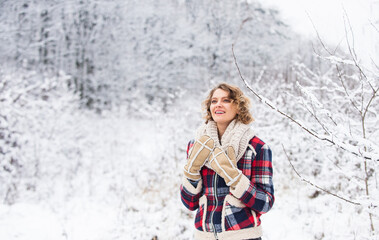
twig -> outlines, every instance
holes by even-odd
[[[374,29],[374,31],[375,29],[378,34],[379,32],[379,30],[371,20],[369,20],[370,24]]]
[[[328,142],[340,148],[357,156],[363,157],[364,159],[373,160],[379,161],[379,155],[378,157],[376,153],[371,156],[366,152],[362,152],[355,146],[349,144],[349,147],[343,145],[346,145],[343,143],[338,143],[332,138],[328,138],[324,136],[319,136],[317,132],[312,131],[290,116],[286,113],[282,111],[274,106],[269,102],[268,101],[263,99],[247,82],[242,75],[234,52],[234,44],[232,44],[232,52],[235,64],[238,71],[240,77],[248,89],[263,103],[270,107],[271,109],[276,111],[293,122],[294,123],[317,139]]]
[[[240,26],[237,33],[235,38],[234,41],[234,42],[238,42],[237,41],[239,37],[239,35],[242,29],[243,29],[243,25],[247,22],[253,19],[251,18],[253,17],[249,17],[245,19],[244,19],[240,25]]]
[[[379,90],[379,86],[377,89],[373,91],[373,94],[370,99],[366,106],[366,107],[362,116],[363,121],[364,120],[368,111],[369,108],[374,99],[377,95],[376,95]]]
[[[353,31],[351,26],[350,21],[347,14],[345,8],[344,10],[344,16],[345,32],[345,36],[347,43],[348,48],[350,55],[352,58],[355,65],[363,77],[368,83],[372,90],[374,90],[374,88],[370,82],[369,81],[366,75],[359,64],[358,64],[354,46],[354,38]],[[347,19],[348,25],[352,34],[353,45],[351,47],[351,45],[349,41],[348,32],[347,33],[345,18]]]
[[[345,83],[344,85],[344,81],[342,77],[342,74],[337,64],[336,63],[336,68],[338,73],[338,77],[344,89],[346,96],[348,97],[354,108],[356,108],[361,115],[362,115],[362,111],[357,107],[355,103],[351,97],[348,92]]]
[[[308,107],[308,103],[305,102],[303,98],[302,97],[302,101],[301,99],[303,105],[306,109],[313,117],[324,130],[324,131],[330,135],[332,135],[331,131],[329,131],[329,130],[321,120],[317,117],[315,112],[316,112],[314,104],[312,100],[310,102],[311,108],[312,106],[312,112]],[[312,97],[312,95],[308,94],[300,84],[299,82],[295,82],[297,83],[297,87],[301,90],[300,91],[306,95],[310,98]],[[331,120],[335,123],[331,116],[329,116]]]
[[[328,54],[329,52],[329,55],[334,55],[334,54],[330,52],[328,48],[327,48],[322,40],[316,27],[315,26],[313,21],[308,12],[306,12],[307,15],[316,33],[318,39],[324,49]]]
[[[355,50],[355,42],[354,33],[351,25],[350,20],[347,13],[345,8],[343,6],[344,16],[345,32],[345,36],[348,44],[349,49],[352,54],[353,59],[356,59],[357,57]],[[346,29],[346,23],[345,21],[347,21],[349,29],[351,34],[352,40],[352,45],[350,44],[348,36],[348,33]]]
[[[342,197],[323,188],[322,188],[308,180],[303,178],[295,168],[290,159],[282,143],[282,147],[285,154],[292,168],[296,174],[300,179],[301,181],[305,182],[318,189],[326,193],[343,200],[349,203],[356,205],[361,205],[360,203],[354,202],[345,198]]]
[[[379,70],[379,67],[374,60],[374,58],[373,60],[371,56],[370,58],[371,62],[376,68],[377,69]]]

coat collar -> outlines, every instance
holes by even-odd
[[[237,161],[243,156],[245,152],[249,142],[254,136],[254,132],[251,127],[251,125],[244,124],[234,119],[228,126],[223,135],[220,142],[220,140],[218,136],[217,125],[214,121],[208,121],[208,123],[203,125],[198,129],[196,139],[200,138],[201,136],[206,135],[210,136],[214,141],[216,147],[219,147],[225,151],[229,146],[233,147],[237,155]]]

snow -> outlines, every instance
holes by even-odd
[[[85,114],[83,130],[90,144],[84,144],[88,147],[81,148],[83,165],[88,161],[91,177],[84,169],[77,171],[70,181],[71,186],[67,189],[65,179],[58,179],[52,182],[54,190],[49,197],[39,200],[34,198],[21,200],[12,205],[0,205],[0,238],[9,240],[60,239],[82,240],[91,239],[150,239],[156,235],[160,239],[192,239],[193,223],[193,214],[183,207],[180,201],[179,187],[185,152],[181,151],[178,161],[173,161],[174,165],[160,161],[161,158],[171,161],[163,155],[168,154],[167,149],[173,148],[171,136],[164,131],[168,129],[167,119],[162,121],[126,119],[126,115],[118,117],[109,113],[102,117],[96,117],[92,114]],[[313,239],[314,234],[325,235],[323,239],[345,239],[351,233],[345,231],[345,225],[355,219],[350,212],[341,212],[338,208],[340,202],[334,200],[329,196],[314,200],[304,198],[307,191],[312,189],[295,177],[284,175],[282,170],[275,168],[276,200],[273,210],[262,217],[264,233],[264,239],[272,240],[279,239]],[[333,205],[328,212],[321,212],[313,207],[314,204],[322,204]],[[274,164],[280,166],[282,160],[276,157],[277,153],[274,157]],[[361,228],[360,225],[353,224],[356,228],[357,236]],[[292,187],[282,189],[283,185]],[[191,138],[183,136],[184,140]]]
[[[39,1],[19,0],[0,3],[0,50],[4,53],[0,57],[0,180],[0,240],[40,240],[153,239],[193,239],[194,213],[186,209],[181,202],[179,192],[188,141],[194,137],[195,130],[201,121],[201,103],[210,87],[223,80],[239,86],[252,99],[253,129],[273,150],[274,179],[276,201],[271,211],[262,216],[264,240],[288,239],[295,240],[316,239],[331,240],[378,240],[379,162],[374,160],[366,161],[325,141],[319,141],[277,112],[283,111],[318,136],[323,136],[356,153],[378,159],[378,97],[373,101],[366,117],[365,127],[367,135],[363,136],[360,114],[350,105],[354,100],[361,110],[373,92],[366,81],[361,81],[351,61],[344,56],[319,57],[313,55],[314,47],[303,42],[273,11],[255,3],[251,5],[237,2],[169,1],[150,0],[136,1]],[[349,98],[336,77],[335,63],[350,67],[343,70]],[[361,203],[356,206],[307,184],[305,179],[348,200]],[[246,82],[245,86],[239,77],[231,52],[231,43],[235,43],[236,57]],[[366,75],[376,89],[377,74],[371,73]],[[304,105],[316,115],[324,128],[304,109]],[[301,177],[297,176],[289,163],[282,146]],[[248,90],[247,85],[260,94],[261,102]],[[377,231],[371,234],[369,212]],[[76,18],[88,10],[89,14],[84,20]],[[292,13],[297,18],[299,9],[293,6]],[[48,50],[46,60],[40,50]],[[83,58],[91,60],[85,68]],[[45,20],[41,15],[44,9],[47,16]],[[302,95],[295,80],[302,86]],[[241,22],[247,19],[244,25],[240,30]],[[369,188],[366,195],[366,177]],[[80,51],[89,55],[78,56]],[[324,9],[330,15],[331,9]]]
[[[18,239],[20,240],[37,239],[45,240],[54,239],[60,240],[65,238],[63,234],[62,229],[58,216],[52,213],[51,210],[43,206],[37,204],[23,203],[19,203],[12,206],[1,205],[0,210],[0,239]]]

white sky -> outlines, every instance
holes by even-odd
[[[311,18],[322,39],[331,44],[336,45],[342,40],[345,44],[344,9],[345,9],[353,29],[355,41],[355,47],[357,51],[362,57],[366,63],[371,56],[379,65],[379,33],[375,31],[370,22],[374,23],[379,30],[379,0],[260,0],[264,6],[275,6],[281,13],[282,17],[285,22],[292,26],[295,31],[301,33],[306,36],[314,37],[316,34],[310,19]]]

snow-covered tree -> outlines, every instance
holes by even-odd
[[[77,98],[65,83],[68,79],[67,75],[60,73],[60,75],[52,78],[41,75],[34,71],[20,71],[16,72],[6,71],[2,71],[0,77],[0,114],[1,118],[0,137],[0,152],[1,164],[0,177],[4,183],[0,191],[0,195],[5,203],[13,203],[19,196],[19,194],[27,190],[35,190],[37,180],[44,171],[46,164],[41,162],[41,156],[46,151],[54,156],[54,152],[49,152],[55,147],[45,143],[53,140],[56,134],[67,127],[60,129],[59,122],[62,116],[66,116],[72,113],[72,110],[78,108],[78,103]],[[62,149],[66,144],[63,146],[59,144],[58,149]],[[52,151],[60,151],[56,149]]]
[[[294,133],[302,129],[304,137],[299,138],[297,134],[289,142],[289,137],[284,134],[280,134],[275,142],[283,144],[286,157],[296,162],[295,172],[304,180],[317,188],[310,198],[316,198],[320,194],[330,194],[352,204],[359,206],[360,219],[365,219],[367,214],[367,221],[360,221],[367,223],[366,228],[372,232],[366,235],[375,235],[375,227],[378,214],[379,189],[377,183],[378,179],[377,172],[379,160],[379,147],[375,140],[379,138],[378,117],[378,73],[364,67],[355,54],[353,48],[349,49],[351,55],[331,53],[323,44],[322,50],[326,50],[323,55],[315,55],[311,63],[318,61],[317,65],[306,63],[303,58],[293,61],[291,69],[293,76],[289,84],[267,91],[258,88],[256,84],[268,70],[263,67],[261,76],[250,83],[241,75],[242,79],[248,87],[266,107],[278,113],[290,123],[294,123],[298,129],[285,125],[286,131]],[[283,82],[287,81],[283,74],[279,81]],[[312,180],[303,179],[304,175]],[[273,95],[280,97],[275,99]]]

